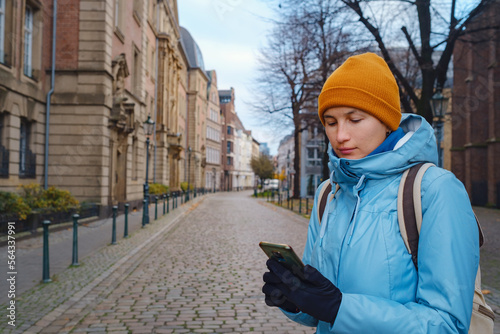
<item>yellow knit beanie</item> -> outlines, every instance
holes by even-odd
[[[334,71],[326,81],[318,98],[318,114],[323,125],[325,124],[323,116],[324,112],[330,108],[335,107],[352,107],[366,112],[374,116],[384,123],[392,130],[396,130],[399,125],[401,117],[399,90],[395,79],[386,62],[380,57],[373,53],[366,53],[348,58],[343,64]]]

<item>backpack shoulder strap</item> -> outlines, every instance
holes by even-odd
[[[332,188],[331,182],[328,179],[327,182],[324,182],[321,187],[320,192],[318,196],[318,203],[317,208],[318,212],[318,219],[320,225],[321,223],[322,217],[326,208],[327,203],[328,201],[328,197],[331,192]],[[340,188],[338,184],[336,184],[336,188],[332,198],[333,198],[339,189]]]
[[[418,270],[417,260],[418,262],[418,243],[422,222],[421,186],[423,177],[428,168],[435,165],[431,163],[421,163],[411,167],[404,172],[399,185],[397,204],[398,216],[398,220],[402,237],[408,251],[411,255],[415,266]],[[484,237],[482,229],[476,215],[474,213],[479,233],[479,243],[480,248],[484,242]]]
[[[435,165],[431,163],[421,163],[411,167],[404,172],[401,179],[398,192],[397,204],[398,216],[398,220],[402,237],[409,253],[411,254],[414,265],[418,270],[417,261],[419,236],[422,220],[421,191],[421,184],[424,173],[430,167]]]

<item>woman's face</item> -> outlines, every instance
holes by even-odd
[[[336,154],[339,158],[354,159],[359,159],[365,157],[378,147],[386,138],[390,130],[388,127],[375,117],[363,111],[350,107],[333,107],[324,112],[325,130],[328,138]]]

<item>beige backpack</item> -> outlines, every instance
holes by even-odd
[[[400,184],[398,194],[398,220],[400,227],[400,231],[407,248],[417,269],[418,242],[422,219],[421,194],[421,184],[424,174],[428,168],[435,165],[428,163],[422,163],[414,166],[404,172]],[[481,289],[481,274],[479,266],[476,276],[472,315],[469,330],[469,334],[492,334],[493,332],[495,315],[490,307],[486,302]],[[482,246],[484,239],[483,233],[476,216],[476,220],[479,231],[480,241],[480,246]]]

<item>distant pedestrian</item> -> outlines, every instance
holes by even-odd
[[[422,208],[423,218],[418,251],[418,270],[414,265],[400,234],[397,212],[398,187],[403,172],[413,165],[423,162],[437,163],[437,148],[433,129],[422,117],[412,114],[401,115],[398,86],[388,66],[383,59],[371,52],[351,57],[331,75],[325,83],[318,100],[319,116],[329,140],[329,163],[332,192],[321,221],[317,215],[318,195],[317,190],[310,221],[303,261],[306,266],[302,277],[288,270],[275,260],[268,260],[267,265],[270,271],[265,273],[263,290],[267,305],[280,307],[290,319],[307,326],[317,327],[317,333],[467,333],[470,321],[475,278],[479,261],[479,242],[478,229],[466,190],[452,173],[437,167],[428,168],[422,182]],[[341,186],[335,193],[336,185]]]

